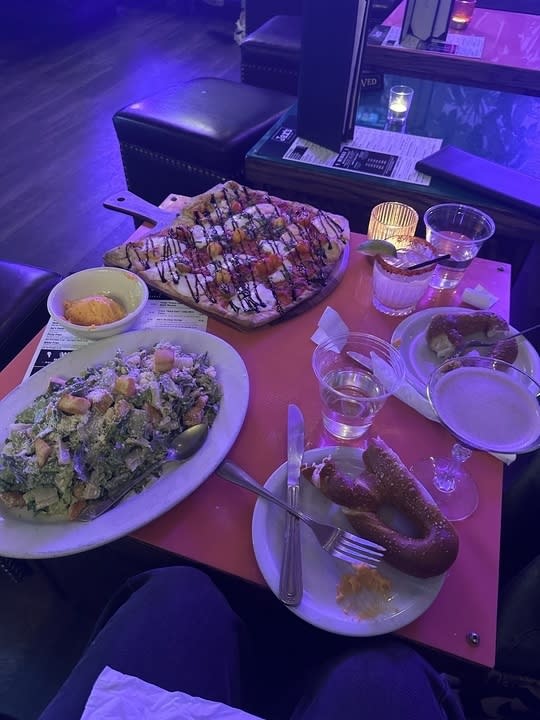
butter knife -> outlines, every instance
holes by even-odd
[[[287,513],[286,520],[282,563],[279,590],[279,597],[286,605],[297,606],[300,602],[303,595],[300,531],[299,519]],[[300,409],[295,405],[290,404],[288,408],[288,449],[287,472],[287,500],[292,507],[296,508],[298,504],[300,473],[304,450],[304,421]]]

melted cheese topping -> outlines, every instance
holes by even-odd
[[[224,235],[224,231],[222,227],[218,225],[195,225],[190,228],[195,245],[199,249],[204,249],[208,244],[210,242],[214,240],[219,241]]]

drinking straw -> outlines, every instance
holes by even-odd
[[[449,254],[445,254],[416,264],[406,268],[406,270],[414,270],[429,266],[443,260],[449,259],[452,256]]]

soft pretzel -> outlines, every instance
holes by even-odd
[[[508,323],[493,312],[474,312],[464,314],[438,314],[433,316],[426,332],[426,337],[429,348],[436,353],[438,358],[444,360],[462,349],[469,336],[473,335],[496,340],[490,349],[487,355],[513,364],[518,354],[518,347],[516,339],[505,339],[510,330]]]
[[[453,564],[457,556],[459,544],[458,537],[452,525],[442,514],[435,504],[426,499],[417,481],[404,465],[398,455],[379,438],[371,438],[363,455],[366,473],[353,477],[340,473],[331,457],[325,458],[322,463],[303,466],[301,473],[327,497],[342,508],[353,528],[360,535],[386,547],[385,561],[405,573],[422,579],[442,574]],[[414,537],[402,534],[385,524],[378,513],[385,506],[392,506],[399,509],[411,522],[415,529]]]

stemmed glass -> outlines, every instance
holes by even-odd
[[[427,388],[428,398],[440,421],[459,441],[453,445],[451,457],[432,457],[413,466],[412,471],[426,487],[446,517],[452,521],[468,518],[477,508],[479,495],[476,483],[463,465],[475,449],[496,453],[527,453],[540,448],[540,384],[525,372],[508,363],[485,356],[468,356],[448,359],[431,374]]]

